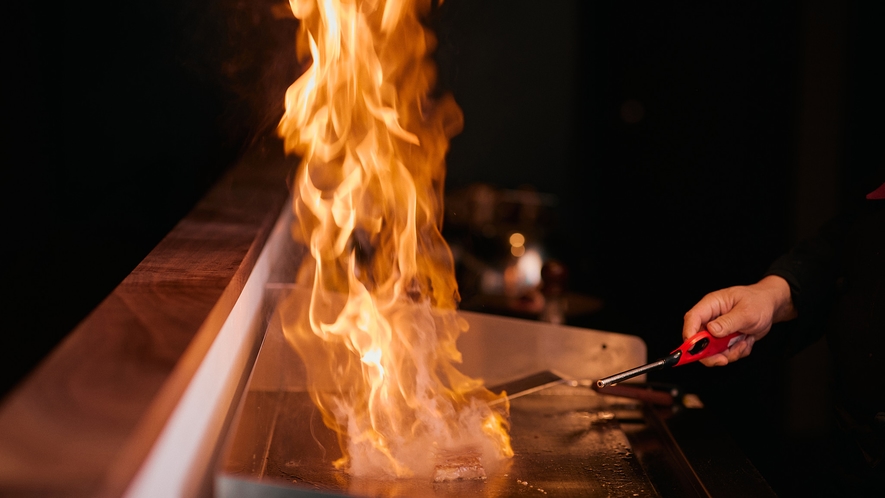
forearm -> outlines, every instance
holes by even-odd
[[[831,301],[836,289],[840,269],[838,264],[841,247],[841,224],[832,222],[815,236],[801,242],[771,264],[763,279],[778,278],[788,285],[790,306],[784,310],[787,314],[799,319],[801,329],[820,321],[825,308],[825,304]]]

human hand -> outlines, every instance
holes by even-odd
[[[755,342],[766,335],[774,323],[795,318],[796,314],[791,298],[789,285],[783,278],[776,276],[767,276],[755,284],[747,286],[735,286],[713,292],[705,296],[684,315],[683,338],[686,340],[705,328],[716,337],[723,337],[734,332],[740,332],[746,335],[745,339],[737,342],[724,352],[699,360],[707,366],[722,366],[749,355]]]

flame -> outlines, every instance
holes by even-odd
[[[436,462],[454,454],[471,454],[488,467],[511,456],[507,402],[488,404],[503,397],[484,389],[482,381],[461,374],[454,365],[462,360],[455,341],[468,326],[456,313],[458,296],[451,253],[440,232],[447,141],[462,128],[462,112],[450,96],[432,97],[436,70],[429,56],[436,40],[419,22],[430,10],[430,0],[290,0],[292,11],[301,22],[298,35],[299,55],[310,57],[311,65],[287,91],[284,115],[277,129],[288,151],[303,158],[293,185],[294,207],[298,222],[292,234],[309,248],[311,257],[298,278],[311,282],[311,300],[305,311],[284,318],[286,337],[306,361],[312,398],[323,414],[326,425],[338,432],[344,456],[335,464],[357,476],[431,476]]]

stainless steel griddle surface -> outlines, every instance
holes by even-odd
[[[460,367],[465,374],[487,380],[493,392],[506,391],[510,396],[511,437],[515,456],[495,470],[486,465],[487,480],[434,483],[427,479],[370,480],[353,478],[331,464],[342,455],[335,434],[327,428],[307,392],[305,365],[284,338],[278,314],[272,312],[282,296],[305,292],[288,284],[267,286],[266,305],[269,318],[266,335],[218,459],[214,493],[217,498],[363,496],[393,497],[533,496],[542,497],[714,497],[774,496],[767,484],[705,410],[650,406],[631,399],[606,395],[562,379],[596,379],[604,372],[623,370],[646,360],[644,344],[633,336],[462,312],[471,329],[458,340],[464,360]]]
[[[395,497],[516,496],[561,497],[658,496],[619,424],[619,418],[636,419],[642,408],[633,401],[599,395],[590,389],[559,384],[511,400],[511,436],[515,456],[483,480],[442,483],[414,479],[384,480],[355,479],[333,468],[332,462],[341,455],[335,434],[322,424],[321,418],[306,392],[250,392],[243,408],[241,425],[255,429],[238,433],[224,468],[225,480],[220,486],[221,496],[335,496],[346,495]]]

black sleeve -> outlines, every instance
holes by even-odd
[[[788,252],[773,262],[764,275],[776,275],[785,279],[790,287],[793,304],[797,312],[796,331],[802,336],[801,343],[809,344],[823,335],[828,314],[834,301],[842,274],[842,257],[844,242],[848,230],[855,216],[855,213],[848,213],[828,221],[814,236],[801,241]]]

